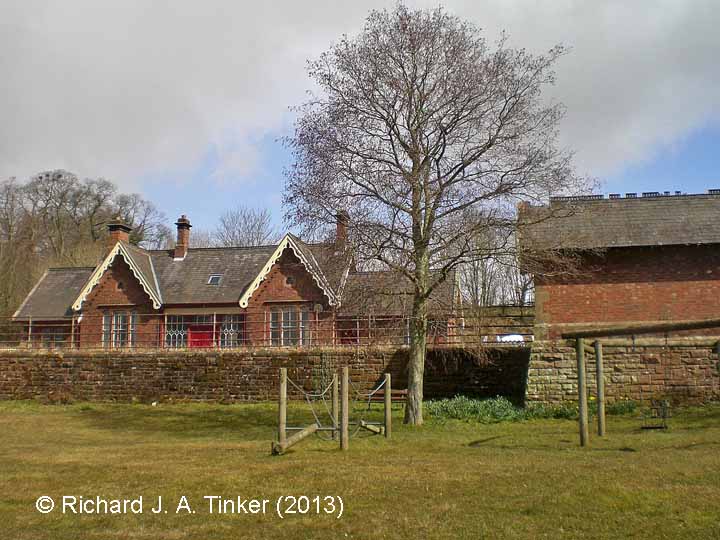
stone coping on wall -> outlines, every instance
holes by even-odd
[[[387,354],[410,350],[408,345],[361,345],[357,346],[287,347],[256,347],[225,349],[179,349],[138,348],[134,349],[72,348],[59,349],[25,348],[0,349],[0,357],[55,356],[61,357],[68,356],[118,357],[183,355],[187,356],[200,355],[216,355],[271,356],[315,356],[321,354],[343,355],[366,354]],[[428,351],[462,351],[524,349],[531,349],[533,341],[522,343],[500,343],[484,344],[479,347],[465,345],[451,344],[443,345],[434,344],[426,346]]]
[[[584,338],[585,343],[590,345],[596,341],[602,343],[604,347],[682,347],[686,346],[691,347],[713,347],[720,343],[720,333],[719,335],[676,337],[669,338],[649,337],[632,339],[628,338]],[[532,343],[532,349],[560,346],[575,347],[575,339],[557,339],[555,340],[538,340]]]

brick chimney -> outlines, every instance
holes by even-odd
[[[347,242],[347,231],[350,218],[348,212],[344,211],[339,211],[336,215],[336,228],[335,245],[337,250],[344,250],[346,246]]]
[[[128,243],[129,241],[129,234],[132,230],[132,228],[119,218],[117,218],[107,223],[108,237],[106,246],[108,252],[113,248],[118,241]]]
[[[185,258],[189,247],[190,235],[190,230],[191,226],[190,221],[186,215],[181,215],[175,224],[177,228],[177,239],[174,251],[174,259],[181,260]]]

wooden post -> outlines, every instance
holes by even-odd
[[[340,442],[341,450],[347,450],[349,447],[349,368],[345,365],[342,369],[341,392],[341,419]]]
[[[286,436],[287,403],[287,368],[280,368],[279,408],[278,435],[278,442],[281,447],[285,445],[287,441]]]
[[[578,378],[578,394],[579,416],[580,443],[583,447],[587,445],[589,440],[588,427],[587,395],[586,386],[585,359],[585,352],[583,338],[576,338],[576,345],[577,368]]]
[[[391,384],[391,374],[386,372],[385,377],[384,392],[385,390],[384,399],[384,416],[385,438],[391,438],[392,422],[392,414],[391,405],[392,401]]]
[[[598,435],[602,437],[605,435],[606,429],[605,406],[605,396],[604,379],[602,343],[596,340],[594,344],[596,364],[597,403],[598,409]]]
[[[277,455],[284,453],[287,449],[301,441],[317,431],[319,427],[316,423],[309,426],[298,432],[289,438],[284,443],[276,442],[278,443],[273,443],[271,448],[272,454]]]
[[[331,411],[332,419],[334,430],[332,434],[332,439],[336,440],[340,437],[338,436],[339,424],[339,400],[338,377],[337,372],[333,373],[332,388],[332,400]]]
[[[360,420],[359,425],[360,427],[369,431],[375,434],[382,434],[384,431],[384,427],[369,423],[363,420]]]
[[[28,322],[28,329],[27,340],[28,348],[32,348],[32,317],[29,317]]]

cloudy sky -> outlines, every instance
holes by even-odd
[[[0,0],[0,177],[26,178],[43,169],[65,168],[82,176],[111,178],[124,189],[144,193],[172,218],[186,212],[198,226],[209,228],[223,209],[239,204],[270,207],[279,223],[282,170],[289,157],[277,140],[293,126],[289,107],[302,101],[310,84],[305,74],[305,59],[314,58],[342,34],[358,32],[370,7],[392,7],[394,2],[196,0],[192,2],[71,0],[67,1]],[[691,193],[720,186],[720,7],[716,1],[472,0],[443,2],[448,10],[473,21],[492,39],[506,29],[513,45],[541,52],[562,41],[574,50],[558,64],[558,83],[552,94],[567,105],[567,116],[561,127],[562,142],[576,151],[578,171],[597,177],[606,192],[683,190]],[[432,8],[436,2],[407,2]]]

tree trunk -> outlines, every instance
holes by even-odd
[[[413,304],[412,317],[410,323],[410,346],[408,366],[408,391],[405,411],[404,424],[423,425],[423,413],[422,409],[423,391],[424,369],[426,354],[427,332],[427,299],[416,294]]]

